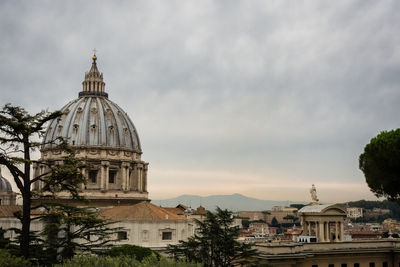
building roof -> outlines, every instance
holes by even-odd
[[[18,205],[0,205],[0,218],[6,218],[15,217],[14,214],[14,213],[19,211],[22,212],[22,206]],[[31,210],[31,216],[33,217],[44,214],[44,212],[38,209],[33,209],[35,210]]]
[[[184,215],[184,210],[183,210],[179,208],[167,207],[163,207],[164,210],[168,211],[177,215]]]
[[[147,201],[143,201],[133,205],[125,205],[117,206],[110,208],[103,209],[100,213],[102,217],[108,220],[119,221],[154,221],[177,220],[184,220],[184,217],[176,214],[168,210],[155,205]]]
[[[140,140],[137,131],[129,117],[117,104],[108,99],[108,94],[104,92],[105,83],[103,81],[103,74],[98,71],[96,63],[97,56],[94,56],[92,66],[89,72],[85,74],[85,79],[83,83],[83,89],[78,98],[70,102],[61,109],[64,115],[50,122],[49,126],[45,135],[43,149],[51,149],[54,145],[50,143],[58,137],[63,137],[70,145],[74,146],[83,147],[87,146],[121,148],[141,152]]]
[[[297,212],[302,213],[323,213],[330,209],[336,209],[341,211],[344,213],[346,213],[346,211],[343,207],[336,204],[326,204],[320,205],[322,204],[318,204],[316,205],[309,205],[302,208]]]

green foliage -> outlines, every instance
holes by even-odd
[[[370,143],[365,146],[364,151],[359,158],[359,168],[363,171],[368,185],[373,193],[379,197],[385,197],[390,200],[395,200],[400,201],[400,129],[389,131],[384,131],[375,137],[371,139]]]
[[[6,230],[3,230],[0,226],[0,249],[8,249],[11,244],[11,242],[9,238],[5,238],[4,234],[6,233]]]
[[[93,256],[89,255],[83,256],[77,256],[70,260],[65,261],[61,264],[54,265],[54,267],[77,267],[75,266],[84,267],[147,267],[200,267],[201,265],[199,264],[177,261],[163,257],[159,259],[154,255],[143,259],[141,262],[129,256],[124,256],[112,257],[108,256],[102,257]]]
[[[216,215],[208,211],[205,219],[202,221],[197,220],[198,230],[194,237],[190,237],[187,241],[182,241],[177,245],[170,245],[168,248],[168,253],[173,256],[176,260],[180,259],[184,259],[188,262],[194,262],[203,263],[203,266],[215,267],[218,266],[232,266],[240,264],[249,266],[251,263],[251,258],[257,254],[257,250],[251,249],[251,244],[241,243],[237,241],[240,229],[236,226],[232,226],[233,222],[233,217],[232,212],[218,208],[217,209]]]
[[[299,218],[295,216],[291,215],[288,215],[283,218],[283,219],[287,220],[291,220],[292,222],[293,223],[299,220]]]
[[[6,250],[0,249],[0,266],[5,267],[28,267],[32,266],[30,262],[21,257],[16,257]]]
[[[400,207],[397,202],[387,200],[379,201],[374,201],[361,200],[357,201],[349,202],[347,204],[351,207],[357,207],[361,208],[365,211],[367,210],[371,210],[375,208],[384,209],[388,209],[390,210],[390,214],[384,214],[378,215],[375,217],[365,218],[365,217],[354,219],[353,220],[353,221],[358,222],[379,222],[379,223],[388,218],[392,218],[398,220],[400,220]]]
[[[275,218],[277,217],[273,217],[271,221],[271,226],[275,227],[279,227],[280,226],[277,219]]]
[[[44,185],[44,189],[52,194],[49,196],[54,198],[54,193],[61,191],[68,192],[74,198],[79,198],[77,189],[79,184],[85,183],[85,179],[79,169],[85,166],[76,159],[73,150],[62,139],[58,138],[49,141],[50,144],[58,145],[58,149],[65,155],[63,159],[63,164],[57,165],[52,165],[45,162],[39,163],[47,166],[47,171],[38,176],[31,179],[31,173],[32,165],[37,162],[31,159],[31,152],[39,149],[42,144],[39,140],[44,136],[46,128],[48,122],[61,116],[62,112],[59,111],[53,112],[42,111],[33,115],[29,114],[25,109],[7,103],[0,111],[0,165],[4,165],[9,171],[13,177],[22,197],[22,213],[16,214],[16,216],[21,222],[22,226],[20,234],[20,247],[21,253],[25,258],[29,258],[29,253],[32,247],[32,243],[30,230],[31,220],[32,198],[39,196],[30,190],[35,182],[42,181]]]
[[[247,219],[242,219],[241,224],[242,222],[242,228],[244,229],[248,229],[250,224],[250,221]]]
[[[47,263],[57,263],[67,259],[71,259],[77,250],[82,251],[91,252],[100,247],[106,248],[112,240],[110,236],[122,228],[110,228],[111,222],[107,222],[100,218],[94,208],[84,208],[65,205],[57,203],[55,204],[47,204],[48,213],[44,215],[42,219],[46,224],[41,234],[44,238],[44,248],[47,259]]]
[[[150,256],[154,254],[156,257],[160,257],[158,253],[148,248],[132,245],[124,245],[120,246],[117,246],[113,247],[105,253],[107,255],[112,257],[125,256],[133,257],[139,261],[141,261],[145,258]]]

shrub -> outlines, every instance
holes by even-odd
[[[5,267],[28,267],[32,266],[30,262],[21,257],[17,257],[12,255],[6,250],[4,250],[0,249],[0,266]]]
[[[132,245],[124,245],[120,246],[112,247],[112,248],[106,252],[106,255],[113,257],[121,256],[125,256],[132,257],[138,260],[138,261],[142,261],[145,258],[150,256],[154,254],[156,256],[159,258],[159,254],[148,248]]]
[[[201,264],[194,264],[185,262],[177,261],[163,257],[158,258],[153,254],[152,256],[145,258],[140,262],[132,257],[126,256],[121,256],[111,257],[109,256],[99,257],[91,255],[77,256],[70,260],[68,260],[61,264],[54,265],[54,267],[77,267],[75,266],[84,267],[147,267],[201,267]]]

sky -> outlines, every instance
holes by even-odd
[[[330,203],[362,199],[374,199],[358,166],[358,158],[366,144],[381,131],[399,128],[400,74],[400,1],[316,1],[206,1],[121,1],[0,1],[0,106],[10,103],[24,107],[30,112],[37,112],[43,109],[56,110],[77,97],[86,71],[90,69],[93,49],[97,49],[98,67],[103,74],[109,97],[127,112],[138,130],[143,150],[142,159],[150,163],[148,178],[149,197],[154,200],[186,194],[206,195],[239,193],[252,197],[271,200],[310,201],[309,189],[315,183],[320,201]]]

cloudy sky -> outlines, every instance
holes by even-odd
[[[211,195],[239,193],[263,199],[308,201],[311,184],[315,183],[321,201],[329,202],[375,198],[369,191],[358,165],[358,157],[366,143],[380,131],[399,128],[400,78],[400,1],[394,1],[193,1],[0,1],[0,105],[10,102],[34,112],[44,109],[55,110],[78,96],[85,73],[90,67],[93,47],[97,49],[98,67],[103,73],[110,99],[123,108],[130,116],[138,130],[144,151],[143,159],[150,163],[149,180],[150,199],[158,199],[187,194]]]

